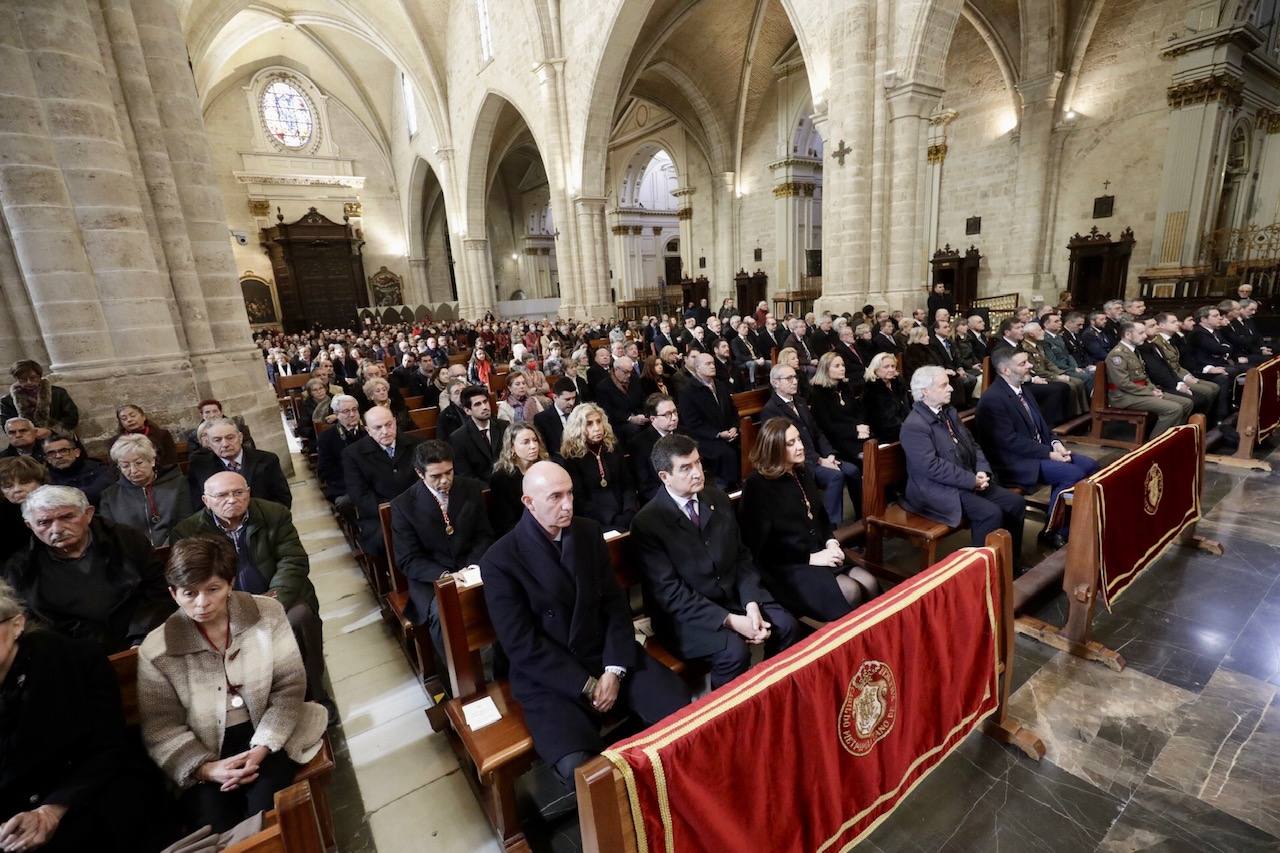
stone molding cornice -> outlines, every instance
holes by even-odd
[[[1265,36],[1253,24],[1241,23],[1235,25],[1198,32],[1172,42],[1159,53],[1162,58],[1174,58],[1206,48],[1210,49],[1237,42],[1242,49],[1248,52],[1265,43]]]
[[[354,189],[363,189],[365,184],[366,176],[324,175],[286,174],[272,174],[253,172],[234,171],[233,175],[239,184],[255,184],[285,186],[338,187]]]
[[[928,145],[927,156],[927,162],[932,163],[942,163],[946,157],[949,146],[945,143],[937,143]]]
[[[1240,105],[1243,99],[1244,81],[1233,75],[1219,72],[1207,77],[1173,84],[1167,88],[1168,105],[1172,108],[1176,108],[1217,101],[1223,101],[1232,106]]]
[[[773,195],[777,198],[802,196],[807,197],[813,197],[815,190],[815,184],[810,182],[790,181],[776,185],[772,189]]]

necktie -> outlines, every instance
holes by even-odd
[[[235,473],[239,473],[242,467],[239,462],[232,461],[228,462],[226,466],[228,471]]]
[[[696,499],[689,499],[686,504],[686,511],[690,520],[694,525],[696,527],[700,527],[700,518]]]
[[[395,451],[395,446],[385,447],[385,451],[390,459],[394,459]]]
[[[788,405],[795,416],[798,421],[800,418],[797,407],[794,401],[789,401]]]
[[[1038,428],[1035,424],[1035,420],[1033,416],[1024,394],[1020,393],[1016,395],[1020,403],[1026,414],[1029,423],[1032,427],[1037,442],[1041,444],[1042,440]]]

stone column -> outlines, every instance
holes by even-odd
[[[735,259],[738,255],[737,248],[735,221],[738,200],[736,196],[736,182],[737,176],[735,172],[725,172],[713,176],[713,201],[715,244],[709,299],[709,306],[718,306],[726,296],[734,295]]]
[[[631,263],[630,242],[629,238],[630,230],[628,225],[616,224],[610,227],[610,255],[613,277],[611,281],[619,301],[629,299],[635,288],[635,284],[632,280],[633,267]]]
[[[682,268],[687,273],[694,268],[696,257],[693,253],[692,218],[693,214],[692,197],[696,192],[696,188],[682,185],[672,192],[679,206],[676,215],[679,226],[680,246],[680,253]],[[661,273],[665,278],[665,267]]]
[[[942,93],[940,89],[916,83],[905,83],[890,90],[886,96],[890,114],[891,162],[892,173],[889,224],[889,261],[886,294],[888,307],[909,309],[925,302],[925,268],[928,252],[924,239],[925,199],[923,174],[926,162],[928,118]]]
[[[410,256],[408,259],[409,275],[405,283],[407,291],[405,295],[406,303],[415,308],[419,305],[426,305],[430,303],[430,298],[428,272],[428,259],[424,257],[418,257]]]
[[[1014,220],[1012,237],[1008,246],[1010,274],[1006,276],[1005,290],[1021,293],[1023,301],[1028,303],[1034,295],[1045,295],[1048,300],[1054,295],[1041,293],[1046,287],[1052,291],[1052,281],[1045,262],[1045,239],[1046,203],[1049,179],[1057,172],[1053,168],[1053,134],[1058,92],[1063,72],[1055,71],[1033,79],[1019,82],[1016,87],[1022,104],[1018,133],[1018,150],[1014,194]]]
[[[928,252],[935,251],[939,246],[940,210],[940,189],[944,164],[948,150],[947,139],[947,127],[958,115],[953,109],[934,114],[929,120],[929,131],[927,155],[926,203],[927,217],[925,244]]]
[[[1280,113],[1262,109],[1256,115],[1257,128],[1260,133],[1264,134],[1261,138],[1262,149],[1259,155],[1257,173],[1259,177],[1255,195],[1256,200],[1252,219],[1249,224],[1257,226],[1265,226],[1280,221]]]
[[[613,302],[609,297],[608,267],[604,208],[606,199],[580,196],[574,199],[578,248],[582,265],[583,300],[580,307],[580,316],[591,317],[611,316],[614,311]]]
[[[479,317],[491,309],[495,298],[493,268],[488,238],[463,237],[462,244],[466,274],[463,286],[459,288],[459,316],[466,318]]]

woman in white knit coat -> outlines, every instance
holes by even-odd
[[[319,752],[328,716],[319,704],[304,701],[306,678],[298,648],[282,606],[272,598],[231,591],[237,568],[235,548],[222,536],[197,536],[174,544],[166,569],[166,578],[179,610],[147,637],[139,649],[138,686],[144,744],[153,761],[183,790],[182,803],[191,827],[210,825],[221,833],[245,818],[272,807],[275,792],[291,784],[298,768]]]

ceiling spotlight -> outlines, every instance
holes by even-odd
[[[1073,121],[1077,117],[1077,113],[1073,110],[1068,109],[1064,116],[1067,121]]]

